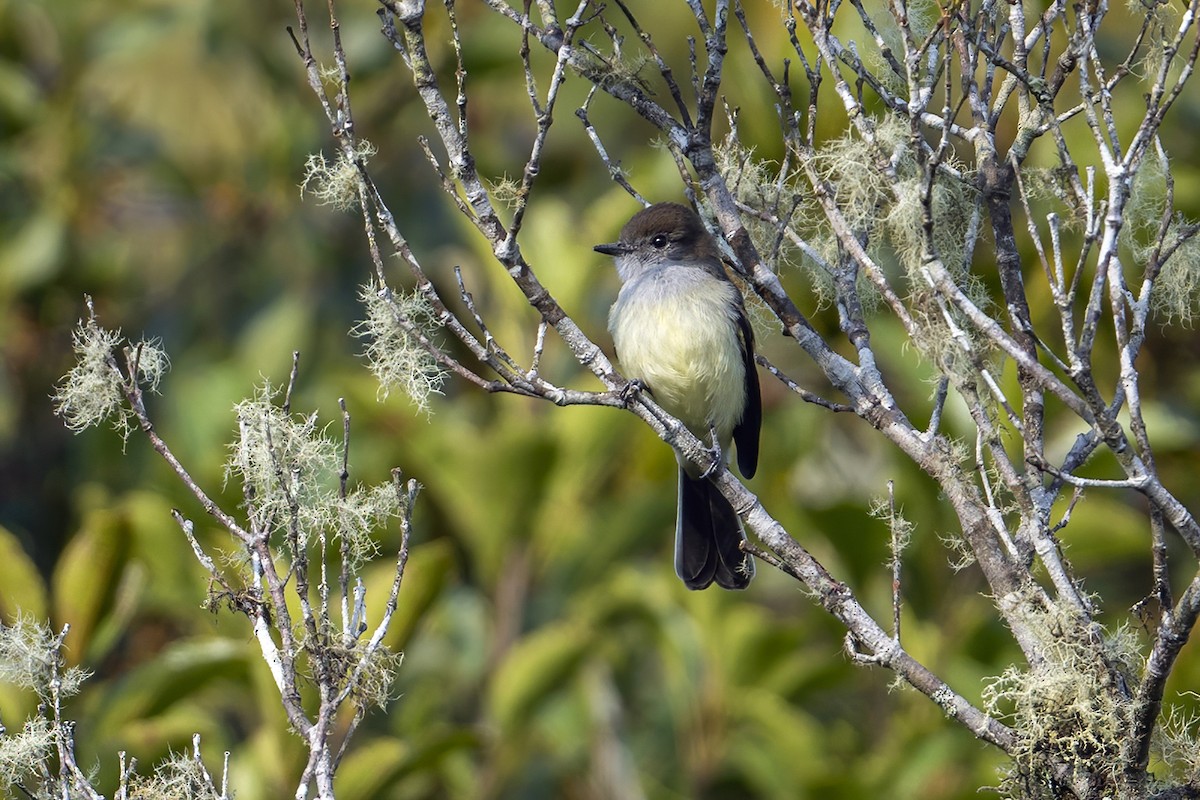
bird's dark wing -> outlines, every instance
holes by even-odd
[[[752,478],[756,471],[757,466],[762,415],[760,386],[754,356],[754,340],[752,327],[744,309],[740,308],[737,323],[745,374],[745,383],[746,403],[742,419],[734,429],[733,436],[737,451],[737,462],[740,471],[745,478]]]

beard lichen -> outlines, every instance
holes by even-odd
[[[1004,673],[990,679],[982,692],[988,714],[1008,723],[1019,739],[1001,791],[1005,797],[1038,800],[1060,797],[1064,783],[1114,787],[1119,784],[1122,767],[1121,750],[1129,734],[1133,705],[1126,676],[1135,674],[1142,662],[1134,635],[1124,626],[1109,634],[1071,612],[1054,606],[1031,611],[1030,629],[1041,633],[1039,645],[1045,659],[1026,670],[1011,665]]]
[[[976,205],[976,193],[963,167],[948,156],[942,161],[950,170],[938,170],[932,183],[927,179],[926,167],[914,153],[912,132],[906,119],[890,115],[878,120],[870,141],[853,131],[820,145],[806,160],[820,191],[829,193],[845,230],[849,230],[878,264],[899,266],[906,287],[901,294],[922,295],[929,291],[919,271],[931,254],[942,261],[970,295],[977,295],[967,268],[969,232]],[[761,158],[732,133],[714,150],[718,166],[744,212],[743,219],[756,248],[769,264],[794,264],[802,270],[819,305],[828,306],[835,294],[834,272],[846,261],[845,249],[806,171]],[[861,301],[870,306],[877,297],[869,282],[859,278],[858,285]],[[926,207],[932,222],[927,235],[925,224]]]

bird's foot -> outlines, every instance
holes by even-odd
[[[703,479],[708,478],[717,473],[724,463],[724,454],[721,446],[719,440],[715,426],[709,425],[710,444],[706,449],[711,456],[713,460],[712,464],[699,476]]]
[[[625,406],[628,407],[632,404],[637,395],[648,390],[646,383],[639,378],[635,378],[628,381],[624,387],[620,390],[620,397]]]

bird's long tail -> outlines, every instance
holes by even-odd
[[[714,581],[725,589],[745,589],[754,575],[753,559],[739,548],[745,537],[740,522],[729,503],[716,487],[706,479],[692,479],[680,468],[675,558],[676,571],[687,587],[694,590],[706,588]]]

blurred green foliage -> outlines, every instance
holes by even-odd
[[[302,749],[288,732],[269,676],[242,618],[201,611],[206,582],[168,513],[174,505],[194,520],[209,547],[229,544],[143,441],[94,430],[75,437],[52,414],[53,383],[71,367],[70,330],[90,292],[106,325],[161,338],[175,365],[150,409],[159,429],[201,484],[234,510],[241,494],[221,473],[238,401],[264,376],[282,383],[294,349],[302,354],[296,409],[317,409],[328,423],[344,396],[353,418],[352,479],[379,483],[394,465],[421,481],[414,548],[388,644],[406,653],[392,710],[367,718],[339,773],[341,798],[969,798],[996,780],[999,758],[914,692],[891,688],[889,674],[852,667],[842,652],[842,632],[786,577],[764,568],[748,593],[687,593],[670,569],[674,471],[672,453],[630,416],[610,409],[556,407],[451,383],[426,418],[394,396],[383,404],[348,332],[361,316],[355,293],[370,273],[361,220],[300,198],[304,158],[331,145],[287,32],[291,4],[124,0],[93,4],[0,0],[0,615],[24,612],[71,625],[69,660],[96,673],[69,713],[79,721],[80,761],[114,783],[118,749],[149,765],[200,732],[213,766],[230,749],[233,785],[244,800],[283,796],[302,767]],[[764,376],[765,432],[760,475],[751,485],[773,513],[883,620],[891,614],[886,526],[866,513],[894,479],[899,506],[917,528],[904,575],[906,646],[970,699],[1017,655],[972,570],[951,569],[954,520],[930,482],[860,421],[802,404]],[[341,12],[359,133],[380,147],[371,167],[417,255],[453,297],[452,266],[461,264],[481,310],[511,353],[531,353],[535,318],[478,238],[453,214],[415,142],[430,127],[368,7],[346,3]],[[542,280],[583,328],[606,347],[605,314],[617,287],[614,274],[589,245],[609,240],[634,206],[608,179],[571,114],[586,88],[569,82],[521,244]],[[485,175],[519,175],[534,131],[517,60],[518,32],[469,3],[462,14],[476,152]],[[1095,491],[1080,504],[1062,538],[1115,626],[1149,586],[1149,547],[1139,500]],[[1200,374],[1191,331],[1160,330],[1142,358],[1148,406],[1166,482],[1194,508]],[[629,111],[602,100],[592,109],[610,148],[644,191],[679,197],[673,165]],[[874,341],[897,396],[918,417],[928,411],[932,377],[889,320],[878,320]],[[729,79],[740,91],[743,137],[771,158],[774,111],[742,44],[731,48]],[[1188,98],[1165,133],[1181,195],[1195,202],[1197,105]],[[824,392],[815,369],[769,332],[762,349],[803,384]],[[550,341],[543,368],[557,382],[593,385],[557,342]],[[393,565],[385,556],[365,572],[372,621],[378,619]],[[0,711],[10,727],[32,712],[33,699],[0,685]],[[803,308],[842,349],[834,313],[807,301],[799,277],[789,277]],[[1187,649],[1168,696],[1200,684],[1200,658]],[[689,30],[681,4],[656,10],[655,31]],[[686,43],[660,36],[666,56],[686,64]],[[777,12],[764,3],[749,15],[765,31]],[[969,431],[964,409],[950,405],[950,430]],[[444,75],[451,75],[448,46],[437,43]],[[769,57],[782,57],[782,44],[761,40]]]

